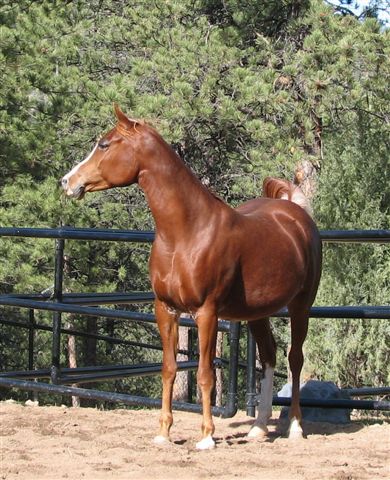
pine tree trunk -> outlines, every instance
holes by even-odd
[[[69,368],[77,368],[77,359],[76,338],[72,335],[68,335],[67,345],[68,349],[68,360]],[[72,407],[80,407],[80,398],[76,396],[72,396]],[[66,329],[74,329],[74,324],[72,320],[74,316],[69,316],[71,317],[66,325]],[[77,384],[72,384],[72,387],[77,387]]]
[[[177,373],[173,389],[173,401],[188,401],[189,376],[190,372],[186,371],[182,371]],[[189,329],[186,327],[179,327],[178,350],[188,350],[188,343]],[[177,358],[178,361],[184,361],[188,360],[188,356],[183,354],[178,353]]]
[[[314,197],[316,191],[317,185],[317,181],[319,166],[315,165],[309,160],[304,160],[299,163],[295,170],[295,174],[294,183],[299,186],[306,197],[310,200]]]
[[[114,337],[115,331],[115,320],[113,319],[107,319],[106,322],[106,331],[108,336],[113,337]],[[111,355],[111,354],[113,350],[113,343],[110,342],[106,342],[106,355]]]
[[[222,406],[223,384],[223,368],[217,368],[216,371],[215,395],[215,406]],[[216,351],[216,357],[221,358],[223,354],[223,332],[218,332],[217,336]]]
[[[305,149],[307,156],[307,158],[300,162],[295,169],[294,183],[300,187],[306,197],[310,200],[314,197],[316,190],[318,173],[320,169],[323,156],[323,144],[322,140],[323,126],[323,119],[317,115],[316,110],[320,103],[320,97],[315,99],[315,106],[312,110],[310,116],[313,124],[314,140],[311,145],[306,144]]]

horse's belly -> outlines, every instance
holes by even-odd
[[[233,293],[221,306],[219,310],[219,317],[229,320],[253,320],[268,316],[277,312],[288,305],[292,299],[296,296],[297,290],[292,288],[282,292],[277,292],[272,296],[265,296],[260,294],[256,297],[253,293],[250,301],[243,296]]]
[[[275,302],[267,304],[247,305],[244,301],[243,303],[237,302],[233,304],[226,304],[222,306],[218,313],[219,318],[230,320],[241,320],[245,321],[256,320],[262,318],[267,317],[279,311],[288,304],[288,301],[282,301],[280,302]]]

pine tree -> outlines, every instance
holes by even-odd
[[[233,206],[261,193],[262,178],[272,174],[301,182],[314,198],[316,217],[321,228],[389,228],[388,125],[389,31],[368,14],[360,18],[340,11],[319,0],[291,0],[280,2],[197,0],[115,2],[110,0],[60,2],[7,0],[0,7],[1,32],[0,135],[0,226],[57,226],[63,224],[84,227],[150,229],[154,227],[142,195],[136,188],[118,189],[89,196],[81,203],[66,201],[60,196],[57,180],[91,150],[96,138],[113,124],[112,104],[117,101],[128,114],[151,121],[203,181]],[[387,328],[383,322],[348,322],[348,328],[331,322],[315,321],[306,352],[317,376],[336,378],[344,384],[385,382]],[[71,291],[111,291],[148,290],[147,270],[148,246],[91,242],[68,242],[67,249],[73,268],[66,281]],[[324,304],[347,303],[388,303],[388,250],[384,247],[327,247],[324,275],[318,302]],[[0,292],[37,292],[53,284],[53,245],[49,240],[1,239],[0,244]],[[127,338],[156,337],[153,331],[115,323],[115,331]],[[358,375],[348,373],[345,366],[354,357],[357,370],[368,356],[367,370]],[[107,356],[100,343],[96,351],[102,362]],[[368,371],[379,369],[383,369],[371,382]],[[99,323],[100,332],[114,327]],[[114,349],[120,358],[126,357],[122,349]],[[374,337],[385,339],[375,348]],[[336,361],[325,362],[330,351]],[[286,337],[286,329],[281,327],[280,340]],[[83,327],[84,320],[76,319],[76,326]],[[333,355],[335,349],[347,355]],[[322,354],[320,344],[328,346]]]

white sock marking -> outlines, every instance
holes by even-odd
[[[206,450],[215,448],[215,442],[210,434],[209,436],[208,436],[204,438],[200,441],[196,443],[196,448],[199,450]]]
[[[267,424],[268,421],[272,415],[272,407],[273,387],[274,369],[267,364],[266,365],[263,379],[261,381],[260,400],[259,398],[258,414],[257,418],[252,427],[248,435],[249,438],[254,438],[268,433]]]
[[[168,444],[170,443],[170,439],[161,435],[158,435],[154,437],[153,442],[157,445],[161,445]]]
[[[299,421],[295,418],[293,418],[290,423],[289,432],[289,436],[288,434],[289,439],[296,439],[303,438],[303,431]]]

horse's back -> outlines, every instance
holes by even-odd
[[[283,216],[290,217],[296,221],[305,225],[315,226],[314,222],[310,214],[304,209],[296,203],[285,199],[278,198],[258,197],[259,198],[252,199],[238,206],[235,211],[241,215],[248,217],[258,218],[259,222],[264,221],[268,222],[270,218],[285,217]]]

